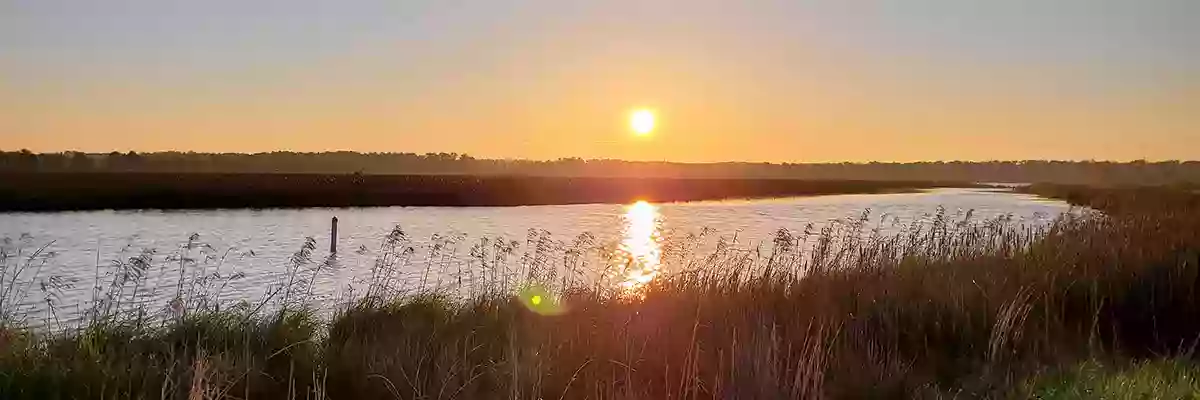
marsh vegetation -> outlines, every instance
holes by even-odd
[[[136,288],[146,267],[131,259],[126,270],[98,286],[95,305],[85,322],[64,330],[22,328],[21,319],[9,312],[0,331],[0,391],[8,398],[598,398],[999,397],[1071,392],[1079,387],[1127,378],[1169,383],[1174,390],[1191,391],[1186,375],[1199,332],[1197,286],[1200,282],[1200,219],[1187,193],[1165,198],[1134,190],[1087,191],[1074,187],[1075,200],[1106,211],[1066,216],[1046,228],[1031,228],[1000,219],[984,221],[937,219],[897,235],[874,235],[852,222],[799,236],[782,230],[771,246],[750,249],[727,245],[709,254],[674,257],[664,249],[664,261],[683,264],[634,291],[573,279],[552,266],[569,253],[525,253],[496,246],[479,255],[494,269],[463,295],[427,287],[410,290],[395,286],[394,265],[409,250],[392,235],[384,239],[373,285],[327,317],[317,313],[307,294],[321,263],[311,259],[311,245],[299,249],[270,296],[257,303],[224,304],[214,297],[220,273],[200,283],[181,277],[177,301],[163,311],[121,301]],[[52,280],[22,289],[6,279],[5,293],[53,293]],[[6,272],[30,264],[30,253],[5,253]],[[1032,189],[1053,195],[1068,189],[1040,186]],[[1121,366],[1160,363],[1126,373]]]

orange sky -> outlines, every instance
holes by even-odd
[[[355,2],[343,8],[300,1],[288,7],[238,7],[235,1],[172,7],[128,0],[108,8],[46,3],[0,6],[0,81],[0,149],[123,151],[187,150],[225,152],[334,150],[467,153],[477,157],[549,159],[567,157],[686,161],[871,161],[1025,159],[1195,159],[1200,111],[1200,29],[1185,22],[1197,8],[1187,2],[1163,2],[1132,9],[1066,1],[1035,16],[999,1],[966,6],[947,1],[881,2],[879,6],[797,6],[696,1],[640,6],[634,1],[589,2],[503,1],[454,8],[434,2]],[[658,129],[647,139],[631,135],[626,117],[637,106],[657,110]]]

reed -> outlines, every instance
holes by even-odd
[[[211,299],[212,290],[180,290],[177,312],[155,318],[134,318],[151,313],[107,312],[74,330],[40,332],[10,321],[0,332],[0,393],[6,398],[145,398],[584,399],[1021,397],[1068,391],[1121,378],[1119,373],[1069,380],[1067,390],[1052,383],[1080,365],[1157,365],[1165,357],[1188,366],[1200,335],[1200,297],[1200,212],[1173,202],[1129,193],[1087,192],[1084,196],[1105,196],[1104,214],[1089,212],[1063,216],[1048,226],[1027,226],[1009,218],[981,221],[938,214],[895,235],[880,234],[866,215],[816,231],[780,231],[768,245],[750,246],[727,239],[705,254],[688,254],[703,233],[669,239],[662,255],[673,271],[632,293],[616,289],[621,266],[590,264],[581,253],[611,251],[588,235],[561,243],[536,230],[524,242],[480,240],[462,254],[455,250],[463,238],[447,237],[427,255],[418,255],[399,227],[383,239],[368,287],[328,315],[319,311],[310,287],[323,268],[302,246],[282,275],[281,284],[261,301],[228,305]],[[1150,368],[1151,373],[1132,373],[1132,379],[1150,382],[1175,369]],[[1191,381],[1170,380],[1173,390],[1195,394]],[[526,297],[532,287],[547,295],[536,305]],[[28,259],[8,256],[4,266]],[[212,278],[196,287],[219,287]],[[140,307],[133,302],[109,310]],[[193,285],[185,274],[180,288]]]

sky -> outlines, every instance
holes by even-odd
[[[787,0],[435,0],[324,1],[308,0],[0,0],[0,150],[261,152],[266,151],[458,152],[478,157],[545,159],[570,157],[697,162],[730,161],[791,162],[1058,159],[1132,160],[1195,159],[1200,143],[1200,0]],[[654,110],[658,124],[650,136],[632,135],[628,115],[640,107]]]

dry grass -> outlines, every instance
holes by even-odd
[[[440,291],[402,293],[389,286],[394,269],[408,259],[398,231],[386,240],[371,291],[324,322],[304,302],[303,272],[295,272],[275,307],[196,307],[156,324],[125,324],[123,319],[103,319],[78,331],[45,336],[10,327],[0,332],[0,394],[5,398],[144,398],[583,399],[1020,397],[1032,376],[1089,359],[1132,360],[1172,356],[1189,359],[1200,335],[1200,297],[1200,211],[1129,192],[1104,192],[1107,215],[1068,216],[1041,230],[1005,221],[959,222],[940,217],[897,236],[872,235],[855,222],[807,236],[781,231],[770,250],[722,247],[631,297],[539,268],[539,256],[521,257],[518,271],[494,271],[511,249],[477,255],[490,289],[471,289],[466,299]],[[550,316],[516,296],[514,282],[551,288],[565,312]]]

